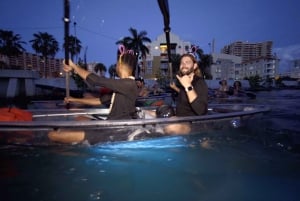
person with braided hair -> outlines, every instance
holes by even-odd
[[[68,66],[64,61],[64,66],[63,68],[65,72],[72,72],[76,73],[90,85],[95,86],[105,87],[111,89],[113,92],[110,98],[106,97],[108,96],[98,98],[96,97],[76,98],[68,96],[64,98],[65,103],[77,103],[91,105],[101,105],[109,101],[109,113],[107,119],[110,120],[127,119],[131,119],[136,118],[136,109],[135,104],[137,97],[137,88],[136,84],[135,79],[132,75],[133,75],[136,64],[136,58],[132,51],[128,50],[125,50],[124,46],[120,46],[118,51],[116,71],[119,79],[110,79],[103,77],[97,75],[82,68],[75,64],[70,60]],[[48,134],[49,139],[56,142],[65,143],[77,143],[85,141],[92,143],[94,135],[90,134],[87,132],[79,130],[57,130],[55,131],[50,131]],[[87,120],[87,118],[81,118],[78,120]]]
[[[137,89],[135,79],[132,75],[134,71],[136,64],[136,58],[132,51],[125,50],[124,46],[120,46],[118,53],[118,60],[117,64],[116,69],[117,74],[120,79],[110,79],[99,76],[82,68],[75,64],[70,60],[68,65],[64,64],[64,71],[69,72],[74,71],[90,85],[95,86],[105,87],[111,89],[113,92],[109,98],[108,96],[97,98],[85,98],[83,99],[71,97],[65,97],[65,103],[78,103],[92,105],[100,105],[108,101],[108,97],[110,100],[110,112],[107,119],[130,119],[134,118],[135,112],[135,103],[137,96]]]

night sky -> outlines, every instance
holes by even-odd
[[[223,46],[238,40],[252,42],[273,41],[273,52],[281,58],[281,65],[279,71],[284,71],[288,70],[287,61],[294,59],[300,59],[300,1],[296,0],[226,0],[211,0],[207,1],[195,0],[169,0],[171,32],[179,36],[181,40],[188,41],[201,47],[205,53],[210,53],[210,44],[215,39],[215,52],[219,52]],[[156,40],[157,36],[163,34],[164,25],[163,18],[156,0],[111,0],[107,1],[101,0],[71,0],[71,13],[70,34],[78,36],[83,48],[79,57],[83,58],[85,50],[88,62],[101,62],[108,67],[115,63],[118,46],[114,43],[125,36],[131,36],[128,30],[131,26],[139,31],[147,31],[150,40]],[[0,4],[0,29],[9,30],[21,36],[23,41],[28,43],[24,46],[28,51],[34,53],[29,42],[33,37],[33,33],[42,32],[49,32],[60,44],[60,51],[56,56],[61,59],[64,55],[62,47],[64,34],[63,13],[63,0],[16,0],[12,1],[2,0]]]

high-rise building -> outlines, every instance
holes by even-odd
[[[246,62],[259,58],[269,58],[273,56],[272,53],[272,46],[273,42],[271,41],[262,42],[254,43],[237,41],[223,47],[221,51],[221,53],[238,56],[242,57],[242,63]]]
[[[239,73],[242,77],[248,77],[257,75],[263,78],[274,78],[276,75],[279,62],[278,58],[272,54],[272,48],[273,42],[269,41],[254,43],[237,41],[223,47],[221,51],[222,53],[232,55],[238,56],[242,58],[241,69]]]
[[[23,52],[23,53],[17,56],[12,57],[8,57],[3,55],[1,55],[2,61],[10,68],[14,69],[29,70],[38,71],[41,77],[50,77],[48,78],[54,77],[58,77],[61,75],[62,69],[62,63],[63,59],[49,58],[47,58],[47,60],[41,56],[34,54],[26,52]]]

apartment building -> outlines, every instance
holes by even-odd
[[[167,49],[166,38],[165,33],[164,33],[155,38],[157,39],[151,42],[152,43],[145,44],[148,48],[149,49],[149,53],[146,57],[141,63],[141,76],[145,77],[146,78],[155,78],[159,76],[164,76],[169,75],[169,65]],[[171,55],[173,55],[180,54],[180,55],[190,51],[191,46],[191,42],[181,40],[176,34],[170,33],[170,43]]]
[[[243,78],[241,66],[242,62],[242,57],[233,55],[218,53],[212,53],[213,63],[211,66],[211,74],[214,80],[223,80],[221,79],[230,80],[239,80]]]
[[[253,43],[237,41],[223,47],[220,53],[212,53],[213,61],[211,68],[211,72],[213,79],[227,79],[240,80],[246,77],[257,75],[261,77],[268,77],[273,78],[277,75],[277,71],[279,64],[279,59],[277,59],[275,55],[272,55],[272,41]],[[150,43],[146,44],[149,50],[149,54],[139,62],[140,68],[141,69],[140,76],[150,79],[154,79],[162,76],[166,76],[170,75],[169,63],[168,59],[166,39],[165,33],[163,33]],[[12,57],[8,58],[4,55],[0,55],[0,61],[7,64],[9,66],[18,68],[25,70],[29,70],[38,71],[41,77],[46,77],[53,78],[62,76],[62,59],[48,58],[46,63],[43,57],[25,52],[17,57]],[[181,40],[178,35],[170,32],[170,37],[171,55],[179,54],[180,55],[191,51],[191,42]],[[96,63],[88,63],[88,69],[92,71]],[[295,62],[297,74],[299,71],[299,62]]]
[[[288,61],[288,64],[290,67],[287,72],[280,74],[282,76],[288,76],[292,78],[295,78],[300,79],[300,59],[295,59]]]
[[[242,62],[244,63],[261,57],[268,58],[273,56],[272,53],[272,48],[273,42],[271,41],[262,42],[254,43],[238,41],[237,41],[225,46],[221,49],[221,53],[238,56],[242,57]]]
[[[0,56],[1,60],[2,61],[8,66],[15,69],[38,71],[40,76],[43,77],[59,77],[63,74],[61,74],[62,66],[62,59],[51,58],[47,58],[47,61],[41,56],[34,54],[26,52],[23,52],[23,53],[16,57],[9,57],[2,55]]]
[[[258,75],[263,78],[269,77],[274,78],[277,73],[277,69],[279,65],[279,60],[272,53],[272,48],[273,42],[271,41],[252,43],[238,41],[225,46],[222,48],[221,53],[212,53],[213,61],[211,68],[211,72],[213,79],[217,79],[240,80],[250,76]],[[148,78],[152,78],[154,77],[168,75],[169,69],[167,50],[165,34],[161,34],[151,43],[146,45],[150,51],[146,58],[141,62],[142,76]],[[177,35],[170,33],[170,37],[171,55],[176,54],[182,54],[189,52],[192,44],[190,42],[181,40]]]
[[[237,41],[225,46],[221,49],[221,53],[241,57],[241,62],[240,66],[236,69],[235,74],[241,79],[246,77],[258,75],[263,78],[269,77],[270,78],[275,78],[279,64],[279,60],[276,56],[272,54],[272,48],[273,42],[269,41],[254,43],[245,42]]]

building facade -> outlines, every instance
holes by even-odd
[[[164,33],[155,38],[157,39],[151,42],[152,43],[145,44],[149,50],[149,55],[148,53],[146,57],[142,62],[141,67],[142,71],[141,76],[145,77],[146,78],[152,78],[154,79],[161,76],[165,76],[169,75],[170,71],[168,57],[166,39],[166,37]],[[190,51],[191,46],[191,42],[181,40],[178,36],[172,33],[170,33],[170,39],[171,55],[183,54]]]
[[[290,77],[295,78],[296,78],[300,79],[300,59],[297,59],[293,61],[293,64]]]
[[[243,78],[257,75],[263,78],[275,78],[279,64],[279,60],[276,56],[272,54],[272,48],[273,42],[269,41],[254,43],[245,42],[237,41],[223,47],[220,53],[241,57],[241,62],[240,66],[236,70],[235,74],[238,74],[239,79]]]
[[[26,70],[30,70],[39,72],[40,77],[46,78],[47,77],[58,77],[62,76],[62,63],[63,59],[49,58],[47,58],[47,60],[41,56],[34,54],[29,53],[27,52],[23,52],[23,53],[16,57],[9,57],[2,55],[0,55],[1,61],[11,68],[14,69]]]
[[[266,58],[272,57],[272,48],[273,42],[271,41],[262,42],[254,43],[238,41],[237,41],[225,46],[221,49],[221,53],[226,54],[238,56],[242,57],[242,62],[244,63],[261,57]]]
[[[227,54],[217,53],[212,53],[213,63],[211,66],[211,74],[213,79],[216,80],[223,80],[221,79],[230,80],[238,80],[242,79],[242,70],[241,65],[242,61],[242,57]]]
[[[273,57],[272,58],[268,57],[263,57],[259,58],[253,59],[247,62],[242,63],[242,70],[241,75],[242,73],[243,77],[248,77],[258,75],[263,78],[275,78],[275,77],[277,74],[277,70],[279,65],[279,61],[277,58]]]
[[[237,41],[222,48],[221,53],[212,53],[213,63],[211,66],[211,74],[214,80],[226,79],[229,80],[241,80],[248,77],[257,75],[263,78],[275,78],[279,64],[279,60],[276,56],[272,54],[272,41],[253,43]],[[149,53],[142,63],[142,76],[148,78],[153,78],[168,75],[170,71],[169,67],[165,33],[161,34],[156,40],[151,43],[146,45],[150,51]],[[190,51],[192,45],[190,42],[181,40],[177,35],[170,33],[170,37],[171,55],[179,54],[180,55]]]
[[[211,74],[214,79],[227,79],[240,80],[252,76],[258,75],[263,78],[273,78],[277,75],[277,71],[279,64],[279,59],[277,59],[275,55],[272,55],[272,41],[253,43],[237,41],[223,47],[220,53],[212,53],[213,61],[211,68]],[[38,55],[25,52],[16,57],[8,57],[0,54],[0,61],[15,69],[30,70],[39,72],[40,77],[45,78],[54,78],[64,76],[62,69],[62,59],[47,58],[47,61],[42,57]],[[139,62],[140,68],[140,76],[150,79],[155,79],[159,77],[170,75],[171,70],[168,58],[166,39],[165,33],[163,33],[150,43],[145,44],[149,50],[149,54]],[[178,36],[170,32],[170,37],[171,55],[181,55],[191,51],[191,42],[181,40]],[[299,75],[299,59],[295,63],[295,74]],[[93,71],[96,63],[90,63],[88,66],[88,70]]]

